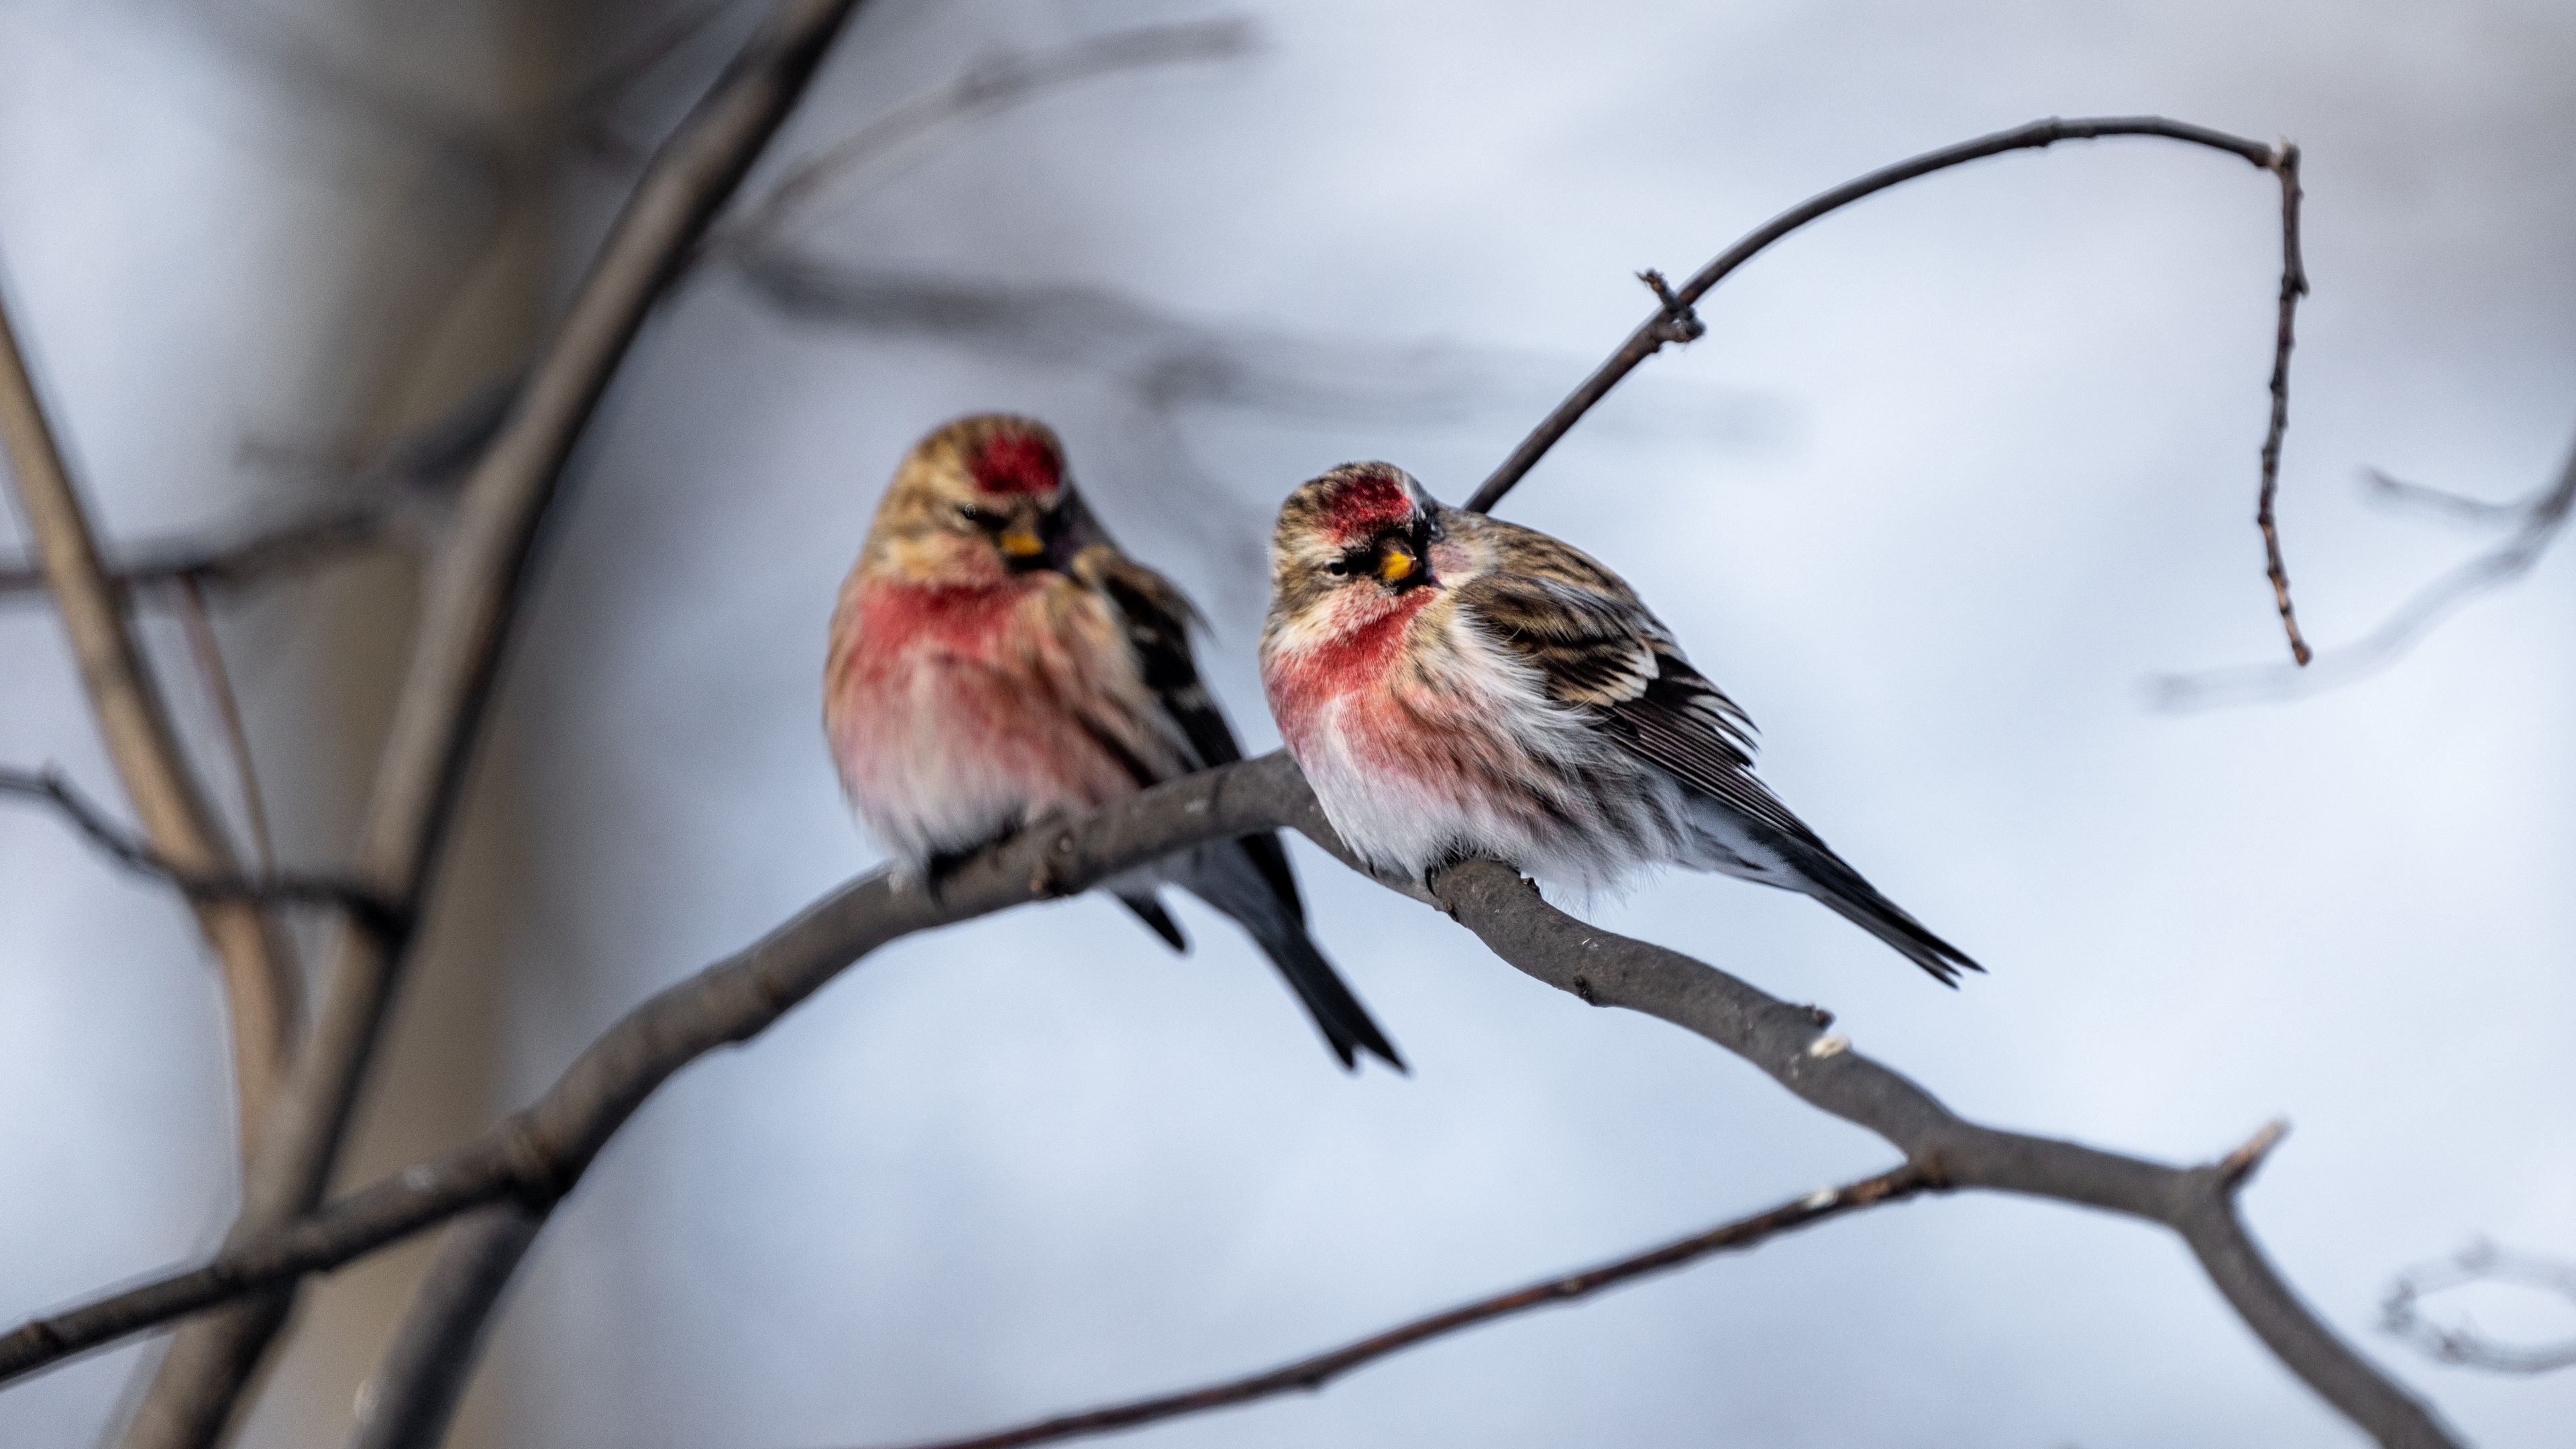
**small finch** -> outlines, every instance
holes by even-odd
[[[1282,506],[1272,544],[1273,592],[1259,657],[1268,700],[1290,749],[1343,841],[1374,865],[1418,877],[1437,865],[1474,856],[1500,859],[1541,878],[1587,889],[1612,884],[1639,866],[1665,862],[1803,892],[1870,932],[1947,985],[1978,965],[1879,893],[1752,775],[1753,727],[1741,710],[1688,663],[1679,645],[1622,580],[1584,554],[1542,533],[1434,502],[1410,475],[1386,463],[1345,464],[1299,487]]]
[[[830,630],[824,697],[824,729],[845,789],[858,814],[907,871],[933,880],[948,863],[1048,814],[1095,810],[1159,782],[1241,758],[1235,737],[1200,681],[1186,634],[1195,613],[1168,580],[1123,556],[1074,491],[1054,432],[1031,419],[986,414],[949,423],[918,443],[902,461],[840,595]],[[1178,952],[1188,944],[1156,896],[1159,883],[1179,885],[1243,926],[1278,968],[1346,1068],[1363,1048],[1402,1070],[1397,1052],[1306,934],[1302,904],[1281,843],[1269,833],[1203,847],[1104,886]]]

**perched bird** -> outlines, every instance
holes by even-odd
[[[1415,876],[1463,857],[1496,857],[1543,879],[1589,888],[1612,884],[1638,866],[1665,862],[1803,892],[1869,931],[1947,985],[1978,965],[1875,890],[1752,775],[1753,727],[1741,710],[1689,664],[1678,644],[1621,579],[1584,554],[1546,534],[1434,502],[1408,473],[1382,462],[1341,466],[1299,487],[1281,507],[1272,544],[1273,592],[1259,655],[1267,697],[1284,736],[1335,829],[1371,865]]]
[[[848,799],[902,868],[934,881],[945,864],[1053,812],[1084,812],[1133,795],[1148,785],[1241,758],[1239,746],[1199,678],[1186,634],[1195,614],[1171,583],[1121,554],[1075,492],[1053,431],[1027,418],[983,414],[947,424],[918,443],[902,461],[837,602],[825,668],[824,724]],[[1241,924],[1276,965],[1346,1068],[1363,1048],[1402,1070],[1396,1050],[1307,935],[1299,892],[1277,836],[1269,833],[1206,846],[1105,886],[1178,952],[1188,944],[1156,896],[1159,883],[1179,885]]]

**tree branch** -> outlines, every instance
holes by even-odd
[[[4,303],[0,305],[0,444],[5,444],[18,501],[77,662],[105,746],[154,850],[182,873],[218,878],[236,873],[236,859],[191,768],[153,676],[101,565],[96,539],[34,385]],[[222,968],[229,1010],[241,1153],[248,1159],[260,1145],[267,1111],[284,1086],[300,1015],[300,977],[282,936],[251,899],[190,894],[190,908]]]
[[[1378,1334],[1259,1373],[1194,1389],[1045,1419],[970,1437],[913,1443],[904,1449],[1000,1449],[1099,1434],[1298,1391],[1312,1391],[1369,1362],[1468,1327],[1551,1304],[1570,1301],[1635,1278],[1676,1268],[1716,1252],[1750,1247],[1775,1236],[1862,1209],[1905,1200],[1935,1186],[1919,1169],[1907,1166],[1835,1189],[1826,1189],[1662,1246],[1567,1276],[1548,1279],[1404,1323]]]
[[[1469,862],[1438,877],[1435,889],[1443,906],[1513,966],[1597,1005],[1624,1006],[1684,1026],[1744,1058],[1811,1105],[1874,1132],[1950,1187],[2000,1190],[2099,1208],[2168,1226],[2185,1239],[2229,1304],[2284,1364],[2351,1420],[2391,1447],[2455,1443],[2427,1410],[2341,1341],[2296,1298],[2257,1249],[2234,1210],[2234,1195],[2277,1134],[2259,1137],[2240,1158],[2209,1168],[2178,1169],[2069,1143],[1989,1128],[1960,1118],[1916,1084],[1853,1050],[1845,1038],[1825,1032],[1809,1010],[1785,1004],[1730,976],[1673,952],[1599,932],[1549,907],[1517,873],[1488,862]]]
[[[1553,446],[1630,372],[1669,343],[1688,343],[1705,333],[1693,306],[1721,281],[1767,247],[1811,222],[1880,191],[1940,170],[2015,150],[2042,149],[2062,141],[2119,136],[2155,136],[2234,154],[2278,176],[2282,190],[2283,266],[2271,391],[2272,409],[2263,450],[2257,521],[2266,545],[2267,573],[2294,657],[2303,666],[2311,657],[2296,624],[2273,516],[2280,450],[2287,420],[2288,374],[2296,301],[2308,290],[2299,244],[2298,150],[2287,141],[2271,146],[2190,123],[2149,117],[2047,119],[1939,149],[1880,169],[1811,198],[1746,235],[1675,290],[1656,272],[1642,274],[1661,304],[1607,360],[1534,429],[1472,495],[1465,507],[1488,513]]]
[[[648,313],[795,103],[859,0],[782,0],[657,155],[612,228],[570,307],[463,485],[455,529],[431,579],[423,620],[397,700],[358,848],[359,871],[370,886],[416,913],[440,852],[516,609],[531,547],[573,446]],[[294,1222],[318,1200],[341,1146],[402,957],[404,943],[348,928],[333,933],[328,984],[311,1041],[270,1124],[270,1138],[246,1179],[237,1239]],[[181,1331],[124,1438],[125,1449],[204,1449],[218,1441],[291,1304],[283,1291]]]
[[[749,949],[651,998],[611,1027],[532,1105],[460,1152],[398,1173],[279,1230],[231,1243],[211,1263],[26,1324],[0,1339],[0,1381],[306,1272],[325,1270],[483,1204],[515,1198],[541,1214],[574,1186],[595,1154],[659,1085],[700,1054],[756,1035],[862,955],[899,936],[1078,891],[1182,849],[1270,829],[1295,828],[1357,870],[1288,756],[1276,753],[1165,784],[1090,816],[1038,825],[962,864],[935,895],[873,874],[832,893]],[[2273,1127],[2218,1164],[2185,1169],[1967,1122],[1910,1081],[1852,1049],[1821,1011],[1784,1004],[1731,975],[1679,954],[1599,930],[1556,911],[1511,869],[1470,861],[1425,884],[1380,877],[1390,889],[1440,906],[1513,966],[1596,1005],[1621,1005],[1680,1025],[1747,1059],[1810,1104],[1881,1135],[1935,1186],[2003,1191],[2113,1211],[2168,1227],[2185,1239],[2227,1301],[2283,1363],[2380,1444],[2416,1449],[2456,1444],[2429,1411],[2335,1336],[2280,1280],[2237,1218],[2233,1198],[2280,1136]]]

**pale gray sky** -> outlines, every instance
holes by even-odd
[[[1505,505],[1619,568],[1765,729],[1765,777],[1879,885],[1992,968],[1955,997],[1812,903],[1700,876],[1655,879],[1594,917],[1835,1010],[1857,1043],[1982,1119],[2174,1159],[2214,1155],[2277,1114],[2297,1128],[2245,1200],[2263,1242],[2316,1307],[2485,1446],[2549,1446],[2576,1417],[2576,1373],[2509,1381],[2427,1364],[2373,1329],[2389,1274],[2471,1238],[2576,1260],[2576,770],[2576,571],[2562,553],[2377,677],[2311,699],[2177,716],[2147,708],[2149,676],[2281,656],[2250,518],[2278,262],[2270,178],[2226,156],[2130,140],[2001,159],[1870,201],[1767,254],[1702,307],[1711,334],[1587,422]],[[539,1244],[472,1395],[473,1444],[781,1449],[952,1432],[1262,1366],[1465,1296],[1610,1255],[1888,1163],[1888,1153],[1695,1039],[1533,986],[1444,920],[1297,849],[1319,933],[1416,1069],[1341,1076],[1265,968],[1223,921],[1187,906],[1188,961],[1094,900],[1014,913],[886,950],[757,1043],[685,1073],[615,1143]],[[1439,342],[1581,372],[1645,311],[1635,269],[1688,270],[1770,213],[1872,165],[2040,115],[2160,112],[2306,147],[2313,299],[2303,311],[2281,518],[2311,638],[2348,640],[2488,536],[2368,505],[2363,465],[2500,499],[2552,477],[2576,433],[2576,16],[2559,4],[1605,4],[1276,7],[1254,60],[1097,84],[949,132],[835,195],[797,233],[808,256],[999,285],[1106,289],[1194,323],[1345,348]],[[698,278],[639,343],[585,451],[508,677],[457,880],[404,1023],[403,1081],[476,1083],[428,1129],[381,1102],[374,1161],[437,1148],[540,1089],[597,1028],[875,859],[839,803],[816,728],[822,623],[892,460],[931,423],[991,406],[1051,417],[1109,525],[1206,604],[1204,656],[1247,742],[1275,743],[1251,673],[1268,511],[1295,482],[1346,458],[1388,456],[1458,502],[1545,404],[1406,419],[1205,405],[1175,415],[1196,480],[1124,390],[1055,361],[783,317],[737,277]],[[1135,1444],[2343,1445],[2353,1438],[2249,1338],[2169,1236],[2051,1205],[1969,1196],[1900,1207],[1380,1364],[1320,1394],[1140,1432]],[[235,455],[244,435],[324,440],[353,425],[372,357],[483,203],[414,147],[293,91],[193,8],[17,2],[0,17],[0,259],[101,513],[124,536],[220,517],[267,484]],[[226,1214],[229,1130],[216,1002],[183,913],[19,809],[0,818],[1,1309],[9,1318],[201,1251]],[[327,859],[363,770],[324,703],[314,595],[284,592],[224,616],[292,853]],[[779,146],[810,150],[979,54],[1199,7],[1026,3],[871,11]],[[502,23],[284,4],[272,13],[465,109],[491,109]],[[109,782],[48,615],[0,613],[0,757]],[[291,1359],[252,1437],[329,1444],[377,1342],[357,1334]],[[0,1393],[0,1441],[82,1444],[111,1408],[130,1350]],[[596,169],[566,185],[565,275],[617,191]],[[649,135],[716,63],[708,50],[627,113]],[[498,980],[455,987],[456,940],[497,940]],[[454,920],[503,884],[503,922]],[[568,27],[577,72],[610,42]]]

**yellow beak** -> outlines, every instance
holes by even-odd
[[[1024,525],[1015,525],[1002,532],[998,541],[1001,551],[1009,558],[1022,560],[1036,558],[1044,553],[1046,546],[1035,530]]]
[[[1400,582],[1415,573],[1419,562],[1408,549],[1399,546],[1391,548],[1381,557],[1378,568],[1379,577],[1386,583]]]

